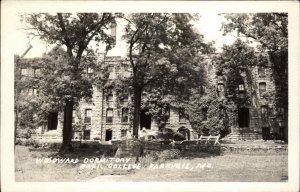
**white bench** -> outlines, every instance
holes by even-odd
[[[220,144],[219,142],[220,134],[216,136],[208,135],[210,136],[205,136],[201,135],[198,140],[197,144],[199,144],[199,142],[202,143],[200,142],[205,141],[205,145],[206,144],[209,142],[214,142],[214,144]]]

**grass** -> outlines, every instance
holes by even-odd
[[[29,151],[29,147],[17,146],[15,158],[16,166],[16,181],[100,181],[180,181],[201,182],[212,181],[221,182],[225,181],[232,182],[244,181],[257,182],[278,182],[287,180],[288,159],[287,155],[277,154],[241,155],[243,154],[228,154],[221,156],[213,156],[205,154],[193,155],[186,154],[181,158],[163,161],[159,161],[158,167],[163,163],[175,164],[184,166],[189,162],[189,169],[169,168],[159,168],[150,169],[149,167],[138,170],[130,171],[118,171],[110,169],[100,169],[80,171],[78,164],[37,164],[34,158],[45,157],[61,157],[78,158],[82,164],[84,158],[103,157],[110,156],[98,151],[92,150],[82,149],[71,154],[60,155],[55,151]],[[199,167],[200,164],[203,168]]]

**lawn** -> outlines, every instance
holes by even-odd
[[[44,151],[29,151],[29,147],[17,146],[15,158],[16,166],[16,181],[97,181],[99,182],[104,181],[187,181],[196,182],[213,181],[217,182],[228,181],[244,182],[242,181],[263,182],[278,182],[287,180],[288,158],[286,154],[253,154],[249,155],[235,154],[229,154],[218,156],[213,156],[206,154],[201,154],[192,156],[187,154],[175,159],[160,161],[147,162],[147,167],[130,171],[123,169],[113,169],[109,168],[99,169],[80,169],[80,164],[84,162],[84,158],[109,157],[98,151],[81,149],[71,154],[61,155],[58,156],[57,152],[52,150]],[[78,159],[80,163],[36,163],[36,158],[41,158],[43,157],[56,157],[74,159]]]

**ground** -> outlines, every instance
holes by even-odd
[[[16,146],[15,156],[16,168],[16,181],[98,181],[185,181],[198,182],[213,181],[217,182],[228,181],[274,182],[286,181],[288,173],[288,159],[287,154],[269,154],[265,153],[253,154],[225,154],[216,156],[205,154],[190,155],[186,154],[175,159],[151,161],[146,161],[150,158],[145,157],[141,160],[144,166],[140,169],[131,171],[111,169],[106,168],[102,169],[80,169],[80,164],[87,158],[91,159],[96,157],[100,158],[109,157],[109,154],[104,154],[96,150],[86,149],[81,149],[74,152],[75,153],[61,155],[54,150],[29,150],[29,147],[21,146]],[[43,157],[79,159],[79,163],[65,163],[61,164],[53,163],[37,163],[35,159]],[[136,162],[133,158],[130,162]]]

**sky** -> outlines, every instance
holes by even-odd
[[[229,35],[223,36],[221,31],[220,31],[223,18],[215,12],[201,12],[201,17],[197,23],[195,23],[195,27],[199,30],[201,34],[203,34],[206,42],[215,41],[215,46],[219,52],[224,44],[232,44],[235,39],[234,37]],[[19,15],[14,15],[13,19],[15,24],[14,27],[15,28],[14,32],[15,42],[18,42],[18,45],[13,53],[20,55],[25,51],[28,46],[29,41],[32,46],[33,46],[31,50],[27,53],[25,57],[28,58],[37,57],[41,57],[43,53],[47,52],[53,47],[41,41],[36,37],[32,39],[29,39],[27,34],[22,30],[23,25],[20,21]],[[112,53],[107,53],[115,56],[122,52],[125,53],[124,48],[124,44],[120,47],[110,51]]]

